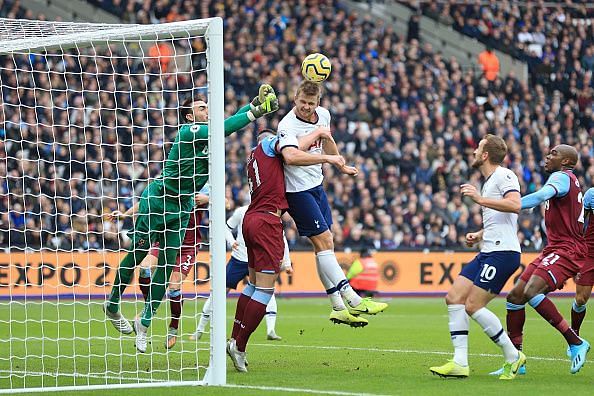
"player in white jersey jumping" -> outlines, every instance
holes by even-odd
[[[242,231],[243,220],[249,205],[245,205],[236,209],[227,221],[226,239],[228,244],[232,247],[231,257],[226,268],[226,279],[227,293],[232,289],[236,289],[239,282],[243,280],[248,274],[248,255]],[[281,340],[282,338],[276,334],[275,328],[277,312],[277,304],[274,294],[266,308],[266,313],[265,317],[267,330],[267,340]],[[199,340],[205,332],[206,327],[210,320],[210,316],[212,311],[211,304],[211,297],[209,296],[204,305],[202,310],[202,314],[197,328],[194,334],[189,337],[193,340]],[[287,242],[285,238],[285,251],[281,267],[281,271],[292,273],[292,269]],[[237,231],[237,237],[233,237],[233,231]]]
[[[330,315],[330,321],[347,324],[353,327],[361,327],[368,324],[367,320],[357,315],[363,314],[375,314],[384,310],[387,304],[364,299],[354,292],[339,265],[334,252],[333,236],[330,230],[332,215],[325,192],[322,186],[323,176],[321,165],[293,166],[285,164],[284,168],[285,172],[286,196],[289,204],[289,213],[294,220],[300,235],[308,237],[314,246],[318,275],[330,298],[333,310]],[[294,100],[295,106],[278,124],[279,146],[283,155],[288,155],[290,150],[300,149],[298,138],[308,135],[318,128],[329,128],[331,119],[329,111],[319,105],[321,94],[321,88],[319,84],[304,80],[298,88]],[[314,154],[324,153],[338,156],[338,148],[331,137],[327,139],[318,139],[304,151]],[[359,173],[356,168],[345,165],[339,170],[346,174],[355,176]],[[344,304],[343,297],[350,307]]]
[[[483,230],[465,235],[468,247],[483,241],[480,253],[464,267],[447,294],[446,299],[448,310],[450,334],[454,348],[454,357],[443,366],[431,367],[430,371],[443,377],[469,377],[468,359],[468,344],[469,316],[479,324],[492,341],[502,348],[505,361],[499,379],[513,379],[526,361],[526,356],[515,348],[497,316],[485,307],[496,296],[520,265],[521,248],[517,235],[517,220],[521,205],[520,187],[517,176],[510,170],[501,166],[507,152],[507,146],[502,138],[489,134],[484,137],[475,151],[472,167],[479,170],[485,179],[481,195],[474,186],[467,184],[461,185],[461,193],[483,207]]]

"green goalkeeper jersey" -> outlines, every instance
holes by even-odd
[[[181,126],[165,162],[161,176],[165,190],[166,195],[171,198],[180,197],[180,204],[193,199],[194,194],[204,186],[208,180],[208,128],[206,124],[194,123]],[[224,123],[225,136],[228,136],[249,124],[252,120],[246,115],[251,106],[246,105],[234,115],[226,119]]]

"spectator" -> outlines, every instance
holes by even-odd
[[[496,80],[499,74],[500,68],[499,60],[497,56],[493,51],[491,47],[487,46],[485,50],[479,54],[478,59],[480,65],[483,73],[485,77],[488,81],[492,82]]]
[[[360,253],[360,257],[354,260],[349,269],[346,276],[355,292],[361,296],[372,297],[377,291],[377,287],[379,279],[379,270],[377,262],[373,259],[373,255],[369,249],[363,249]]]
[[[149,48],[148,55],[153,60],[152,65],[153,67],[160,66],[159,73],[167,73],[169,70],[172,59],[173,59],[174,51],[171,45],[164,41],[159,41]]]
[[[417,13],[413,13],[410,17],[408,22],[407,41],[409,43],[413,40],[420,41],[420,15]]]
[[[523,58],[528,55],[516,39],[521,21],[528,24],[535,44],[545,35],[542,56],[530,71],[530,84],[522,83],[512,74],[497,77],[491,82],[470,70],[464,70],[457,59],[446,59],[414,38],[407,42],[390,27],[368,17],[348,13],[339,0],[324,0],[315,8],[298,8],[296,2],[256,2],[247,7],[237,2],[178,2],[175,9],[162,0],[120,0],[116,5],[138,23],[160,22],[177,13],[187,19],[219,14],[225,21],[225,111],[232,114],[263,78],[276,88],[282,108],[268,123],[260,122],[256,128],[274,127],[291,106],[292,91],[300,80],[299,62],[306,53],[322,50],[333,62],[333,74],[324,84],[323,105],[331,109],[333,134],[347,161],[362,170],[356,179],[340,176],[327,168],[325,187],[342,227],[334,223],[337,248],[379,246],[384,249],[429,248],[464,249],[464,233],[480,229],[480,209],[459,197],[460,180],[468,180],[480,187],[481,177],[467,164],[477,143],[486,132],[504,136],[510,150],[506,165],[519,175],[523,194],[537,190],[546,179],[541,166],[548,149],[562,140],[578,147],[582,157],[577,174],[583,186],[594,184],[594,121],[592,107],[592,27],[576,22],[572,13],[535,5],[534,18],[526,18],[527,9],[513,5],[436,2],[431,7],[439,13],[445,10],[460,30],[471,18],[481,40],[487,38]],[[5,135],[0,147],[0,225],[1,247],[7,247],[10,232],[21,239],[10,239],[11,247],[25,247],[25,238],[38,233],[42,248],[97,249],[119,249],[125,241],[125,228],[113,229],[102,222],[101,213],[132,205],[149,179],[159,175],[162,161],[177,130],[177,108],[179,101],[207,83],[203,72],[161,74],[162,63],[147,64],[114,45],[112,56],[79,57],[67,51],[59,63],[51,56],[0,58],[4,111],[0,123]],[[236,207],[245,201],[244,159],[253,142],[255,128],[227,138],[226,193]],[[541,224],[542,212],[527,215],[525,251],[546,243]],[[198,39],[174,50],[181,54],[192,49],[195,68],[204,68],[204,42]],[[293,248],[308,248],[296,235],[292,221],[285,221],[287,236]],[[27,12],[7,0],[0,7],[3,16],[24,16]],[[10,215],[18,203],[26,221],[20,229],[11,223]],[[77,74],[79,70],[97,70],[92,74]],[[75,218],[86,219],[84,228]],[[254,39],[244,40],[248,30]]]

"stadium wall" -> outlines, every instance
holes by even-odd
[[[72,253],[37,252],[0,254],[0,299],[44,298],[49,299],[74,298],[78,299],[93,298],[104,298],[108,293],[118,265],[125,252],[99,253]],[[420,295],[444,295],[463,266],[476,255],[471,252],[379,252],[374,255],[380,270],[379,292],[385,296]],[[295,271],[293,275],[282,274],[276,289],[279,293],[287,297],[310,296],[322,296],[323,292],[316,270],[314,255],[309,252],[293,252],[291,256]],[[208,293],[209,267],[206,262],[208,257],[206,253],[200,253],[193,273],[189,275],[184,285],[183,292],[188,295],[204,294]],[[527,253],[522,255],[522,267],[506,285],[503,292],[509,291],[523,267],[536,257],[536,253]],[[351,253],[337,252],[338,259],[345,272],[357,255]],[[573,293],[574,287],[572,282],[562,291]],[[139,288],[135,285],[131,285],[127,292],[136,293]]]

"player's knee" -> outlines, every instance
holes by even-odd
[[[580,306],[586,305],[589,299],[589,295],[583,296],[585,295],[582,295],[576,294],[575,299],[577,305]]]
[[[466,301],[465,305],[465,309],[466,313],[470,316],[475,315],[473,314],[482,308],[483,307],[479,305],[481,304],[476,304],[475,302],[471,301]]]
[[[455,290],[451,290],[446,294],[445,299],[447,305],[464,304],[465,304],[465,300],[461,293],[457,293]]]
[[[544,291],[540,284],[534,283],[528,283],[524,291],[524,297],[526,301],[528,301],[539,294],[545,294],[545,289]]]
[[[592,291],[591,288],[585,287],[587,288],[577,288],[576,291],[575,300],[577,305],[582,306],[586,304],[589,300]]]
[[[507,296],[507,302],[520,305],[526,303],[526,300],[524,296],[524,288],[514,287],[509,293]]]
[[[314,236],[310,238],[316,252],[328,250],[334,250],[333,238],[332,233],[328,230],[321,234]]]

